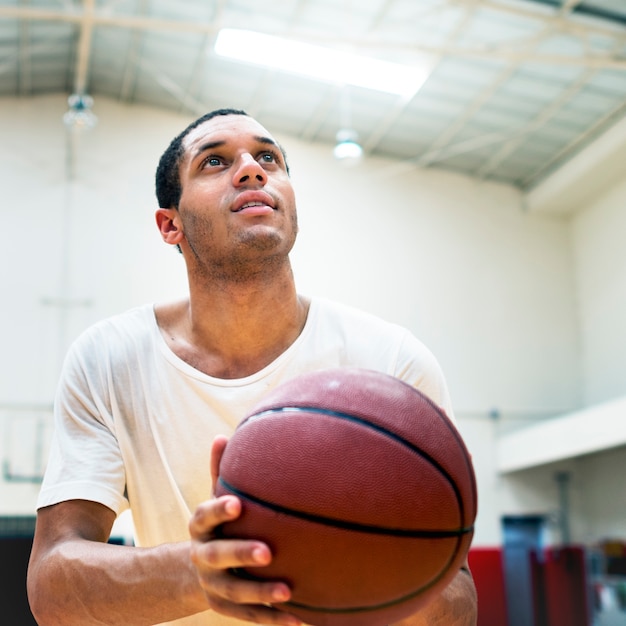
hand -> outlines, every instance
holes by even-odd
[[[228,616],[256,623],[296,626],[301,623],[297,618],[272,607],[271,603],[287,601],[290,597],[290,588],[282,582],[265,582],[244,580],[233,575],[229,568],[268,565],[271,559],[270,547],[259,541],[215,538],[214,530],[220,524],[237,518],[241,512],[241,503],[238,498],[229,495],[206,501],[199,505],[190,521],[189,528],[191,539],[191,559],[197,571],[199,581],[211,609]],[[218,437],[213,445],[211,458],[212,472],[215,484],[220,458],[226,444],[226,438]]]

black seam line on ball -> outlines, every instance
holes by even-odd
[[[442,574],[438,576],[431,582],[408,594],[403,597],[373,605],[358,606],[350,607],[327,607],[310,605],[293,601],[288,601],[284,603],[286,607],[292,607],[318,613],[339,614],[347,614],[368,612],[382,610],[407,602],[424,593],[438,582],[445,571],[444,569]]]
[[[413,591],[398,598],[372,605],[368,605],[344,607],[335,607],[317,606],[291,600],[283,603],[284,606],[291,607],[317,613],[340,614],[350,614],[368,612],[387,609],[411,600],[426,592],[440,581],[443,576],[447,573],[452,562],[456,555],[457,551],[456,549],[451,557],[437,575],[426,584]],[[257,576],[241,568],[231,568],[230,572],[239,577],[248,580],[266,582],[266,579]]]
[[[359,417],[354,415],[322,408],[302,406],[300,407],[281,407],[260,412],[251,416],[238,427],[245,427],[246,423],[272,415],[287,412],[318,413],[356,423],[386,436],[405,446],[415,453],[423,458],[436,468],[447,481],[454,492],[456,499],[461,520],[465,520],[465,512],[463,500],[458,487],[455,482],[447,471],[437,460],[414,444],[399,435]]]
[[[238,489],[220,477],[218,481],[224,488],[241,499],[253,502],[275,512],[306,520],[310,522],[371,534],[416,538],[449,538],[462,536],[473,531],[474,527],[446,530],[388,528],[348,521],[331,517],[316,515],[282,506],[256,497]]]

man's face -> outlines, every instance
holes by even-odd
[[[243,269],[246,264],[255,263],[257,268],[265,257],[286,257],[293,245],[297,231],[297,220],[294,193],[281,150],[265,129],[251,117],[240,115],[215,116],[192,131],[184,140],[185,156],[179,168],[182,192],[178,209],[185,241],[189,248],[190,256],[210,272],[238,268]]]

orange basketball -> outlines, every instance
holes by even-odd
[[[242,577],[285,581],[292,589],[292,601],[277,606],[296,615],[306,623],[322,626],[383,626],[414,613],[450,583],[464,561],[471,542],[477,507],[476,483],[470,456],[455,426],[438,406],[411,386],[389,375],[364,369],[342,368],[317,371],[297,377],[271,391],[238,426],[221,459],[216,495],[235,494],[244,504],[241,517],[218,528],[221,537],[260,539],[268,544],[274,556],[270,565],[234,571]]]

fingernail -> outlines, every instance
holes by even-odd
[[[252,553],[252,556],[255,562],[264,564],[268,562],[268,555],[266,551],[262,548],[255,548]]]
[[[279,587],[274,589],[272,594],[273,600],[280,602],[288,601],[289,597],[289,593],[285,588]]]
[[[229,515],[234,515],[237,511],[237,504],[236,500],[228,499],[224,505],[225,508],[225,512]]]

